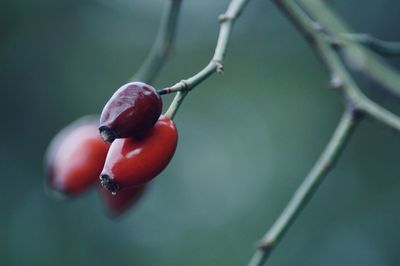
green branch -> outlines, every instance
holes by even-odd
[[[336,37],[336,33],[331,31],[322,23],[318,20],[312,19],[310,15],[305,12],[311,6],[308,2],[317,3],[321,3],[316,0],[303,1],[308,3],[305,10],[301,7],[293,0],[275,0],[276,3],[290,18],[310,42],[325,65],[335,79],[336,87],[342,89],[345,98],[349,100],[355,108],[369,115],[373,118],[399,131],[400,131],[400,117],[392,113],[369,99],[362,91],[351,75],[345,64],[338,53],[337,48],[338,43],[331,43]],[[320,5],[321,13],[325,13],[324,5]]]
[[[369,58],[368,64],[360,63],[358,67],[372,78],[379,76],[380,71],[391,71],[390,67],[370,55],[370,52],[353,41],[339,42],[334,42],[345,28],[337,17],[333,15],[320,0],[300,0],[303,5],[299,5],[295,0],[273,0],[292,21],[307,39],[329,71],[331,76],[331,82],[334,87],[342,92],[346,102],[346,110],[333,136],[321,156],[294,195],[280,216],[260,242],[257,250],[248,266],[256,266],[263,265],[273,250],[311,198],[324,178],[332,169],[344,148],[356,124],[358,116],[364,114],[400,132],[400,118],[368,98],[362,91],[353,78],[340,54],[344,54],[346,60],[355,60],[354,53],[356,51],[366,58]],[[397,83],[398,74],[393,72],[394,79],[389,79],[387,75],[379,78],[384,84]],[[338,46],[343,49],[351,48],[353,53],[346,52],[339,54]],[[400,82],[396,85],[400,88]]]
[[[175,116],[177,112],[185,97],[187,96],[188,92],[189,91],[178,91],[172,102],[169,107],[165,114],[165,116],[171,119],[173,119]]]
[[[136,81],[141,81],[147,83],[152,83],[152,82],[158,74],[171,52],[172,47],[175,35],[177,22],[180,8],[182,0],[170,0],[170,5],[161,21],[158,34],[154,43],[148,55],[143,64],[133,77],[129,80]]]
[[[391,42],[378,39],[368,34],[362,34],[348,33],[346,34],[342,34],[341,37],[348,40],[355,42],[357,42],[366,46],[375,52],[382,55],[387,56],[399,56],[400,54],[400,42]]]
[[[362,91],[349,72],[336,51],[329,43],[328,38],[324,38],[319,36],[316,36],[317,43],[316,48],[321,58],[327,66],[330,71],[337,79],[338,88],[342,89],[345,98],[350,101],[353,106],[358,110],[368,115],[372,118],[400,132],[400,117],[396,115],[369,99]]]
[[[211,60],[206,67],[191,77],[185,80],[183,80],[168,88],[159,91],[160,94],[172,93],[174,92],[185,91],[187,92],[193,89],[202,82],[216,72],[221,73],[223,72],[223,62],[231,34],[234,22],[240,15],[249,0],[232,0],[229,5],[225,13],[219,16],[220,28],[217,42],[214,54]],[[167,112],[167,116],[173,117],[187,93],[183,94],[181,93],[176,95],[172,103]]]
[[[259,242],[257,251],[252,258],[248,266],[258,266],[263,265],[275,247],[283,236],[314,194],[326,175],[329,173],[336,163],[352,133],[358,121],[356,111],[350,106],[346,109],[331,139],[322,154],[295,193],[279,217],[270,229]]]
[[[346,62],[350,62],[352,63],[347,65],[353,70],[360,71],[370,78],[378,83],[381,87],[397,97],[400,97],[400,73],[372,51],[360,43],[349,40],[345,40],[340,43]],[[353,32],[339,17],[324,1],[318,0],[298,0],[301,5],[313,19],[319,22],[324,27],[325,31],[331,34],[335,34],[340,40],[340,34],[345,34]]]

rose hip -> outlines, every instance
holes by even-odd
[[[139,201],[146,189],[146,186],[142,186],[135,188],[127,189],[120,191],[115,195],[113,195],[107,190],[101,186],[98,186],[99,192],[104,204],[107,214],[112,217],[116,217],[127,211],[127,210],[135,205]]]
[[[110,191],[115,193],[121,189],[140,186],[157,176],[168,164],[172,158],[176,148],[178,139],[177,130],[173,121],[166,117],[161,117],[155,124],[146,134],[139,138],[134,137],[122,139],[117,139],[111,144],[103,170],[100,176],[102,185]]]
[[[98,180],[98,176],[102,169],[109,146],[109,144],[105,143],[100,137],[97,130],[97,125],[98,117],[88,116],[77,120],[60,131],[52,141],[48,147],[46,155],[45,166],[48,178],[48,185],[57,192],[68,195],[74,195],[87,189]]]
[[[152,127],[159,117],[162,110],[162,101],[156,90],[151,86],[141,82],[131,82],[120,87],[109,100],[106,104],[101,114],[99,130],[104,141],[111,142],[117,138],[125,138],[134,136],[138,136]]]

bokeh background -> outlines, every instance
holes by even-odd
[[[225,63],[225,72],[222,76],[216,75],[199,86],[185,101],[176,118],[180,136],[178,150],[169,167],[157,178],[144,198],[131,212],[117,220],[111,220],[106,216],[96,191],[70,201],[60,201],[47,196],[43,188],[43,156],[50,139],[66,124],[85,114],[99,113],[109,96],[138,69],[154,40],[160,19],[168,1],[162,0],[139,1],[121,0],[27,0],[23,1],[1,0],[0,7],[1,148],[0,153],[1,177],[0,198],[0,265],[245,265],[253,253],[255,243],[274,221],[327,142],[340,116],[343,101],[338,93],[328,88],[328,75],[301,36],[271,1],[252,0],[236,25]],[[359,127],[334,172],[330,174],[310,203],[271,257],[270,265],[388,265],[400,265],[400,231],[400,172],[399,161],[400,139],[398,134],[373,121],[367,120]],[[206,64],[212,55],[218,31],[217,16],[224,11],[229,1],[206,1],[184,0],[174,52],[154,86],[163,88],[195,73]],[[399,40],[400,2],[395,0],[333,0],[328,2],[356,31],[372,33],[383,39]],[[400,103],[381,93],[373,93],[380,101],[389,103],[394,110],[399,110]],[[400,67],[400,60],[390,59],[391,63]]]

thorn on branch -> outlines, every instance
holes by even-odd
[[[216,66],[216,69],[217,73],[222,74],[223,74],[224,70],[224,68],[223,64],[219,61],[216,60],[215,62]]]
[[[275,246],[275,241],[271,240],[266,240],[268,241],[263,240],[259,240],[256,245],[257,249],[264,250],[262,251],[272,250]]]
[[[317,21],[313,21],[312,24],[312,26],[316,31],[323,32],[324,30],[323,26]]]
[[[326,36],[326,41],[331,45],[333,49],[337,50],[340,49],[343,42],[340,38],[335,37],[331,36]]]
[[[234,18],[225,14],[222,14],[218,16],[218,22],[221,23],[225,22]]]
[[[343,85],[343,81],[340,77],[340,76],[334,73],[334,74],[331,75],[330,84],[330,86],[334,89],[340,89]]]

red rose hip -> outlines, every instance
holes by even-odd
[[[123,138],[140,135],[143,132],[152,127],[159,117],[162,110],[162,102],[160,97],[156,90],[151,86],[141,82],[131,82],[120,87],[109,100],[106,104],[101,114],[99,130],[102,137],[106,142],[111,142],[116,138]]]
[[[173,121],[166,117],[160,117],[153,127],[140,138],[133,137],[122,139],[117,139],[111,144],[103,170],[100,176],[102,185],[109,190],[114,193],[121,189],[132,187],[136,187],[144,184],[152,179],[160,173],[168,164],[172,158],[176,148],[178,139],[177,130]]]
[[[141,187],[127,189],[120,191],[115,195],[113,195],[107,190],[101,186],[97,186],[101,197],[107,214],[112,217],[116,217],[120,215],[125,212],[132,207],[139,201],[146,189],[146,186],[139,186]]]
[[[47,150],[45,162],[45,166],[48,178],[48,185],[57,192],[60,192],[65,195],[74,195],[87,189],[98,180],[98,176],[102,169],[105,160],[109,145],[102,140],[98,134],[97,125],[98,117],[92,116],[79,119],[60,131],[52,141]]]

